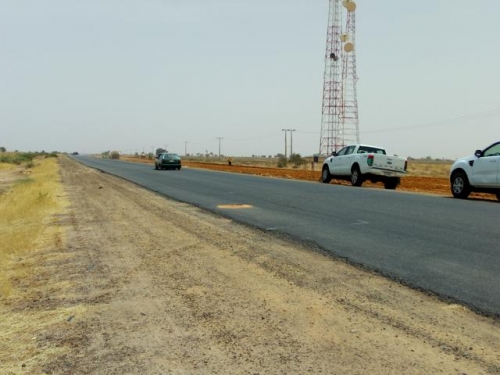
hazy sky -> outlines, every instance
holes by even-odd
[[[293,128],[293,151],[307,156],[319,151],[322,91],[328,8],[328,0],[0,0],[0,144],[9,150],[102,152],[108,150],[140,152],[167,145],[169,151],[181,153],[218,152],[219,136],[222,153],[229,156],[284,153],[284,128]],[[500,0],[358,0],[356,42],[361,142],[386,147],[389,151],[403,156],[453,158],[467,155],[500,139]]]

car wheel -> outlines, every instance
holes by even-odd
[[[352,169],[351,174],[351,182],[352,186],[356,186],[358,187],[362,185],[363,183],[363,179],[359,169],[360,168],[356,166]]]
[[[180,165],[177,169],[177,170],[181,170],[181,169]]]
[[[400,179],[398,178],[390,178],[386,180],[385,179],[384,185],[385,189],[388,189],[392,190],[396,189],[400,182]]]
[[[331,174],[330,174],[328,166],[325,165],[322,170],[321,178],[321,182],[326,183],[330,183],[332,178]]]
[[[158,166],[155,162],[155,170],[158,170]]]
[[[460,170],[452,175],[451,182],[451,190],[453,197],[462,199],[466,199],[469,195],[471,191],[471,188],[467,177],[465,173]]]

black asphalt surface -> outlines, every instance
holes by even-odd
[[[299,240],[316,244],[333,255],[378,272],[409,285],[467,305],[475,310],[489,315],[500,316],[500,204],[496,201],[464,200],[378,189],[369,189],[317,183],[184,168],[180,171],[157,171],[150,165],[76,155],[74,159],[104,172],[116,175],[176,200],[192,204],[233,219],[265,230],[278,232]],[[237,209],[225,209],[218,206],[227,204],[248,204],[253,208]]]

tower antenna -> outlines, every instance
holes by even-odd
[[[359,122],[356,84],[358,79],[356,73],[355,22],[356,3],[352,0],[329,0],[329,11],[326,48],[322,108],[322,114],[319,155],[328,155],[350,143],[359,143]]]

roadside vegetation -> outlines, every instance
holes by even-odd
[[[116,159],[114,160],[120,159],[120,153],[117,151],[106,151],[101,153],[101,157],[105,159]]]
[[[9,276],[15,277],[19,270],[11,269],[12,261],[35,249],[51,217],[59,207],[58,200],[54,198],[60,188],[57,162],[55,158],[35,159],[36,154],[28,153],[20,154],[12,154],[2,160],[0,164],[2,170],[10,171],[9,186],[3,188],[0,197],[0,241],[1,245],[0,250],[0,290],[3,296],[9,296],[12,292],[12,287],[9,281]],[[16,169],[12,166],[21,166]]]
[[[448,179],[449,175],[450,169],[454,161],[448,160],[439,160],[417,159],[410,159],[408,162],[408,175],[412,176],[431,177],[442,177]]]
[[[33,162],[33,159],[43,157],[47,158],[48,157],[52,157],[56,158],[59,154],[57,152],[53,152],[49,153],[44,151],[40,152],[4,152],[0,153],[0,164],[11,164],[20,165],[24,164],[30,168],[33,164],[27,165]]]
[[[2,345],[0,349],[0,365],[3,369],[1,373],[10,374],[22,372],[23,367],[34,361],[41,362],[55,351],[59,352],[61,348],[41,348],[34,339],[67,314],[56,309],[42,309],[30,308],[30,304],[47,296],[48,299],[56,281],[43,280],[36,270],[40,264],[41,250],[62,247],[63,237],[58,221],[58,214],[63,212],[65,204],[57,159],[30,153],[12,154],[1,154],[0,171],[2,185],[0,191],[0,289],[0,341]]]

